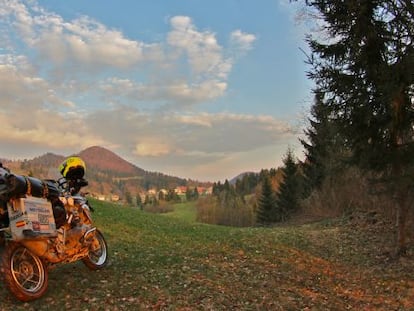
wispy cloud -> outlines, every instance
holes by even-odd
[[[191,114],[186,112],[150,115],[131,108],[117,108],[111,111],[102,111],[90,115],[87,123],[92,127],[92,131],[98,133],[109,139],[117,139],[124,146],[135,146],[134,152],[152,156],[175,156],[200,152],[208,154],[244,152],[274,144],[294,135],[289,124],[277,120],[272,117],[264,116],[257,116],[223,113],[214,114],[206,113]],[[123,133],[134,133],[134,135],[123,135],[113,134],[116,128],[122,130]],[[152,147],[155,152],[150,152]]]
[[[253,48],[253,44],[257,38],[256,37],[255,35],[247,33],[245,33],[240,30],[236,30],[231,33],[231,42],[241,50],[243,51],[247,51]]]

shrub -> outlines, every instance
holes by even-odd
[[[197,213],[196,220],[200,222],[212,224],[241,227],[252,226],[255,222],[255,214],[252,205],[243,201],[240,196],[233,195],[223,191],[219,196],[211,196],[199,199],[197,203]]]
[[[386,198],[378,187],[370,182],[371,178],[365,174],[365,176],[358,170],[354,168],[350,168],[336,175],[327,177],[324,181],[319,189],[313,191],[310,196],[301,202],[301,209],[303,213],[318,217],[336,217],[352,213],[356,210],[376,210],[386,214],[389,218],[394,217],[391,206],[393,202]]]
[[[154,213],[165,213],[172,212],[174,209],[173,205],[163,201],[158,204],[146,204],[143,209],[145,212]]]

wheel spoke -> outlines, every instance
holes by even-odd
[[[20,283],[18,284],[22,284],[25,283],[25,279],[28,279],[23,275],[25,274],[18,272],[20,271],[13,271],[13,273],[16,278],[16,280]]]
[[[37,285],[38,287],[39,279],[38,277],[35,281],[33,278],[27,278],[23,284],[22,282],[22,286],[25,287],[25,284],[33,284],[28,288],[35,288]]]
[[[25,274],[18,271],[13,271],[14,276],[15,274],[16,279],[21,286],[25,288],[32,288],[37,286],[39,282],[40,278],[41,279],[39,274],[33,274],[30,276],[26,276]],[[31,284],[31,286],[27,287],[26,284]]]
[[[18,255],[17,259],[16,257],[16,262],[18,262],[22,261],[27,257],[26,253],[26,249],[24,248]]]

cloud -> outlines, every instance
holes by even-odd
[[[69,80],[87,80],[92,75],[104,80],[95,82],[109,96],[108,101],[118,102],[124,99],[175,103],[194,104],[205,102],[224,96],[228,88],[228,78],[235,60],[231,55],[218,41],[215,33],[208,30],[199,30],[189,16],[172,16],[169,21],[171,29],[167,34],[165,42],[148,43],[135,39],[127,38],[120,30],[112,29],[85,15],[72,20],[65,20],[62,16],[44,9],[35,2],[26,3],[16,0],[10,0],[7,5],[0,5],[0,17],[4,18],[2,30],[4,30],[5,42],[20,38],[22,44],[15,44],[15,52],[27,53],[26,48],[31,50],[30,61],[40,66],[43,78],[63,89]],[[256,36],[236,30],[231,35],[233,45],[230,49],[245,50],[251,49]]]
[[[170,46],[176,49],[179,54],[183,53],[187,56],[190,67],[194,75],[199,76],[197,75],[226,79],[232,66],[231,60],[223,58],[223,48],[219,45],[214,33],[207,31],[198,31],[190,18],[186,16],[174,16],[170,21],[172,28],[168,35],[167,41]]]
[[[109,66],[120,68],[127,68],[144,60],[144,54],[145,44],[135,40],[131,40],[127,38],[119,31],[108,29],[103,25],[87,17],[83,17],[68,23],[64,23],[62,28],[57,28],[57,31],[43,32],[42,37],[39,38],[37,44],[40,51],[43,49],[45,54],[55,56],[56,52],[53,46],[64,46],[67,57],[79,63],[86,64]],[[62,42],[56,42],[56,44],[51,45],[45,49],[46,43],[54,40],[62,40]]]
[[[232,44],[236,46],[242,51],[247,51],[253,48],[253,44],[256,40],[257,39],[255,35],[247,33],[245,33],[240,30],[236,30],[231,33],[231,40]]]
[[[83,115],[76,113],[76,105],[71,101],[57,94],[50,83],[37,75],[33,67],[29,65],[27,60],[24,56],[6,55],[1,55],[0,60],[0,123],[2,127],[0,134],[0,140],[2,144],[2,150],[6,150],[10,146],[25,146],[28,150],[35,146],[41,146],[45,150],[76,148],[105,143],[105,140],[89,131],[83,120]]]
[[[166,143],[158,142],[154,140],[151,140],[145,141],[145,139],[136,144],[135,149],[133,153],[138,156],[148,157],[154,157],[163,156],[169,154],[171,151],[171,147]]]
[[[56,95],[48,81],[32,73],[32,68],[27,65],[24,57],[5,56],[0,58],[4,62],[0,64],[0,108],[3,108],[3,113],[17,113],[20,111],[35,111],[49,105],[61,107],[72,107],[75,105],[69,100],[65,100]]]
[[[211,128],[212,124],[211,119],[209,115],[204,113],[205,114],[200,114],[196,116],[194,115],[181,115],[176,117],[176,118],[179,123],[186,124],[194,125],[198,126]]]
[[[227,83],[219,80],[206,80],[189,84],[191,83],[184,80],[162,81],[152,84],[144,84],[128,79],[121,79],[114,77],[102,82],[99,87],[102,92],[104,92],[107,98],[127,98],[133,101],[150,101],[178,103],[189,103],[193,104],[210,100],[223,96],[227,88]]]
[[[55,70],[63,69],[68,70],[73,66],[78,71],[84,72],[92,69],[99,70],[111,68],[122,69],[128,68],[146,60],[146,50],[151,51],[151,60],[157,53],[154,44],[146,44],[140,41],[127,38],[120,31],[108,28],[90,17],[84,16],[68,21],[64,20],[60,15],[46,11],[35,2],[24,3],[16,0],[11,0],[6,4],[0,6],[0,16],[8,21],[8,27],[30,48],[44,61],[51,62]]]
[[[111,111],[102,111],[91,114],[87,120],[92,132],[99,133],[111,143],[127,146],[137,155],[148,156],[168,157],[172,156],[181,157],[189,155],[207,155],[230,154],[234,152],[246,152],[276,143],[287,138],[291,138],[296,134],[292,132],[290,125],[271,117],[221,113],[216,114],[202,113],[185,113],[148,115],[133,108],[116,108]]]
[[[106,144],[105,140],[98,137],[98,136],[88,132],[83,121],[78,118],[70,118],[45,110],[40,110],[27,113],[20,112],[20,115],[17,114],[12,118],[6,115],[0,114],[0,124],[2,124],[2,131],[0,131],[0,139],[2,142],[2,148],[7,149],[7,146],[19,144],[20,146],[24,146],[29,150],[33,145],[40,146],[47,151],[59,149],[68,150],[78,150],[93,145]]]

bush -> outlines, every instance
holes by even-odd
[[[244,202],[240,197],[231,195],[228,193],[223,192],[218,196],[211,196],[199,199],[197,203],[197,213],[196,220],[200,222],[219,225],[223,225],[241,227],[253,226],[255,222],[255,213],[252,205]]]
[[[388,217],[392,218],[392,203],[386,196],[382,196],[383,193],[375,185],[371,183],[369,176],[363,174],[358,170],[354,168],[350,168],[338,174],[326,178],[319,189],[314,190],[309,197],[301,202],[301,213],[323,218],[332,217],[336,217],[349,214],[357,210],[376,210],[386,214]]]
[[[143,209],[145,212],[154,213],[166,213],[174,211],[174,209],[173,205],[165,202],[161,202],[158,204],[148,204],[144,205]]]

